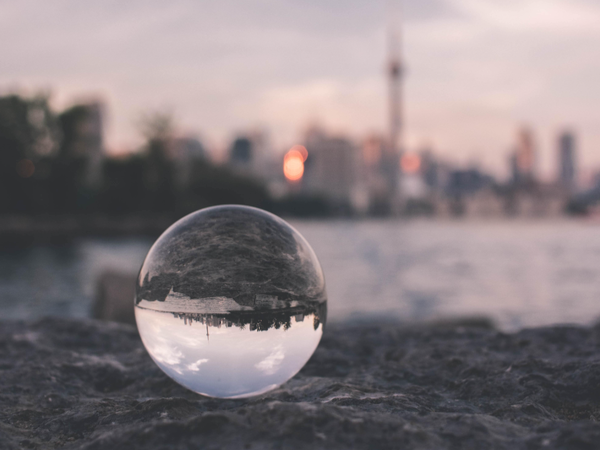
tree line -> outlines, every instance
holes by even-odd
[[[121,157],[110,157],[102,152],[102,130],[97,105],[79,104],[57,113],[50,107],[48,95],[27,96],[8,95],[0,97],[0,214],[36,214],[101,213],[118,215],[137,213],[185,213],[214,204],[233,203],[268,208],[272,205],[267,189],[260,181],[215,164],[203,157],[193,157],[185,160],[183,177],[181,166],[170,152],[173,144],[172,127],[169,117],[163,114],[151,114],[142,121],[141,131],[144,137],[144,144],[138,151]]]

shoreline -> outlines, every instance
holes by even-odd
[[[137,235],[158,236],[173,223],[185,215],[173,214],[136,214],[116,216],[90,213],[89,214],[39,215],[0,215],[0,239],[38,237],[36,238],[58,239],[68,237],[97,236],[128,236]],[[600,225],[600,215],[580,216],[561,215],[556,217],[472,217],[424,217],[420,216],[410,217],[316,217],[282,216],[285,220],[292,222],[313,222],[354,223],[385,222],[412,223],[418,222],[450,224],[454,225],[512,223],[516,224],[567,223],[594,225]]]

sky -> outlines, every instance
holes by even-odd
[[[84,1],[80,0],[0,0],[0,93],[51,91],[54,104],[59,109],[81,100],[98,97],[106,103],[107,148],[116,153],[139,147],[141,138],[137,124],[141,115],[150,111],[171,111],[181,132],[199,135],[211,148],[224,148],[236,133],[254,129],[266,129],[275,150],[299,143],[304,128],[317,122],[333,132],[360,139],[370,132],[385,132],[388,124],[385,76],[387,33],[391,21],[388,0],[223,0],[217,1],[177,0]],[[565,126],[577,132],[580,166],[600,169],[600,0],[404,0],[402,20],[405,65],[404,104],[406,145],[410,151],[429,145],[440,157],[463,164],[476,165],[501,175],[506,172],[508,152],[514,144],[518,128],[525,123],[534,130],[538,146],[540,174],[549,178],[556,169],[556,136]]]

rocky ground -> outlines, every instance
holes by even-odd
[[[279,389],[261,397],[245,400],[221,400],[204,398],[182,388],[162,373],[147,356],[134,327],[93,321],[48,319],[33,323],[0,322],[0,448],[170,449],[191,448],[260,449],[316,448],[415,449],[600,449],[600,340],[600,328],[557,327],[527,330],[508,335],[489,328],[452,325],[410,328],[400,325],[329,325],[319,349],[299,375]]]

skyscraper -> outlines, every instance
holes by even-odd
[[[268,136],[264,130],[256,129],[244,133],[237,136],[233,142],[229,150],[229,157],[228,162],[231,168],[241,173],[254,177],[264,179],[268,178],[272,172],[269,164],[272,160],[269,145]]]
[[[573,191],[576,187],[575,149],[576,143],[574,134],[569,131],[565,131],[559,135],[558,140],[559,175],[559,181],[564,187],[570,191]]]
[[[236,138],[231,147],[229,161],[231,165],[238,166],[248,166],[251,164],[253,157],[253,145],[251,140],[246,136]]]
[[[532,131],[528,127],[524,127],[519,131],[517,144],[514,155],[511,159],[511,166],[513,177],[513,183],[523,185],[531,185],[535,180],[536,153],[535,148],[535,143]]]
[[[308,155],[305,165],[305,170],[302,185],[304,191],[314,195],[323,195],[337,204],[350,206],[352,208],[359,208],[363,206],[355,204],[357,197],[366,192],[361,165],[361,151],[349,138],[329,136],[317,128],[312,128],[307,133],[305,140],[305,145]]]

